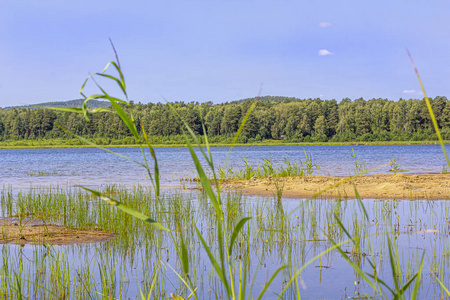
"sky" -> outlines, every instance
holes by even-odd
[[[115,59],[109,38],[114,42],[125,76],[129,98],[137,102],[193,101],[218,103],[263,95],[328,99],[387,98],[393,100],[424,97],[405,49],[409,49],[418,68],[429,96],[450,96],[450,1],[403,1],[368,1],[234,0],[96,1],[0,0],[0,107],[79,99],[81,85],[90,73],[102,71],[106,64]],[[110,93],[120,96],[116,87],[105,81],[99,81]],[[95,86],[90,84],[85,92],[96,93]]]

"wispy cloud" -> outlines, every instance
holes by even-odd
[[[325,49],[321,49],[320,51],[319,49],[318,55],[321,56],[325,56],[334,54],[334,53],[329,51]]]
[[[403,90],[404,95],[405,94],[412,95],[423,95],[422,91],[412,90]]]
[[[317,25],[319,25],[319,27],[326,28],[326,27],[330,27],[332,24],[328,22],[321,22]]]

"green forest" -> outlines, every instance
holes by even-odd
[[[363,142],[386,141],[426,141],[437,140],[425,101],[417,99],[401,100],[375,99],[365,100],[361,98],[354,100],[346,98],[339,102],[335,100],[305,99],[266,96],[259,98],[239,138],[238,143],[254,143],[266,141],[289,142],[295,143],[306,142]],[[46,108],[31,109],[21,108],[0,109],[0,140],[2,144],[9,143],[21,145],[20,141],[38,141],[51,143],[57,141],[61,144],[76,140],[69,134],[60,129],[57,124],[78,135],[91,139],[99,144],[135,144],[134,139],[117,114],[105,112],[90,115],[90,123],[80,114],[53,110]],[[144,104],[132,102],[130,108],[139,129],[143,126],[154,144],[183,144],[181,120],[173,114],[170,104],[189,125],[197,135],[203,135],[203,123],[211,143],[226,144],[231,142],[249,108],[255,99],[245,99],[221,104],[190,102],[154,103]],[[430,100],[444,139],[450,140],[450,103],[446,97],[436,97]]]

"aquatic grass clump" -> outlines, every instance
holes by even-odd
[[[388,172],[391,172],[395,174],[403,172],[408,172],[408,170],[401,170],[400,168],[400,164],[396,162],[395,156],[393,159],[389,160],[389,162],[390,168]]]
[[[54,175],[58,175],[59,173],[55,170],[56,171],[48,172],[40,171],[36,172],[32,172],[28,174],[29,176],[34,177],[49,176]]]
[[[236,170],[232,167],[226,169],[226,167],[219,167],[217,171],[220,180],[233,179],[244,179],[259,178],[282,177],[295,177],[312,176],[314,172],[320,170],[320,166],[314,163],[312,153],[309,156],[304,150],[305,161],[300,160],[299,164],[293,162],[288,158],[283,159],[283,164],[277,167],[270,158],[263,158],[263,164],[257,163],[256,168],[250,164],[245,156],[243,156],[244,167]]]
[[[367,166],[367,162],[361,163],[359,160],[359,159],[355,153],[354,149],[352,147],[352,154],[348,154],[350,157],[354,159],[354,165],[355,169],[354,174],[356,176],[358,176],[366,174],[368,169]]]

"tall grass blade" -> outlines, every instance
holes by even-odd
[[[355,185],[353,185],[356,198],[360,207],[362,210],[367,221],[369,221],[369,217],[364,205],[363,206],[362,200],[357,189]]]
[[[224,270],[222,269],[212,253],[210,249],[197,227],[196,228],[197,236],[198,236],[211,262],[216,273],[226,289],[229,296],[231,294],[231,290],[227,280],[226,277]]]
[[[153,181],[151,173],[148,169],[148,171],[151,181],[152,179],[152,184],[154,184],[155,194],[156,192],[156,197],[159,198],[160,194],[160,181],[159,168],[157,158],[154,149],[149,141],[145,130],[143,125],[141,125],[141,129],[145,140],[149,149],[151,155],[154,162],[154,183]]]
[[[327,238],[335,245],[337,250],[339,251],[341,255],[360,277],[366,281],[366,282],[374,291],[378,290],[376,286],[370,279],[366,273],[356,264],[351,260],[345,252],[341,249],[340,245],[335,242],[331,237]]]
[[[109,96],[104,98],[110,100],[111,103],[113,107],[116,111],[126,126],[127,126],[138,142],[140,142],[140,137],[137,131],[137,129],[134,122],[125,112],[120,106],[117,102],[115,98]]]
[[[41,107],[43,108],[47,108],[52,110],[56,110],[68,112],[77,113],[83,113],[83,108],[79,107]],[[113,112],[109,109],[107,108],[96,108],[92,109],[87,109],[87,112],[90,113],[109,112]],[[35,107],[39,107],[41,106],[37,106]]]
[[[232,142],[232,144],[229,151],[231,151],[233,147],[236,143],[247,121],[249,117],[257,103],[259,96],[253,101],[253,102],[249,109],[248,110],[240,126],[237,131],[235,136]]]
[[[447,296],[449,296],[450,298],[450,292],[447,288],[437,276],[435,277],[436,279],[439,283],[442,289],[446,292]]]
[[[275,271],[268,281],[264,286],[263,290],[260,293],[257,299],[258,300],[260,300],[264,295],[271,284],[278,274],[279,273],[284,269],[288,267],[286,266],[281,266]]]
[[[282,299],[282,298],[284,294],[289,288],[296,279],[307,266],[311,264],[319,258],[334,250],[335,249],[339,249],[339,247],[349,242],[351,240],[345,240],[345,241],[338,243],[337,244],[333,242],[333,246],[332,246],[321,252],[302,265],[302,267],[295,272],[291,277],[289,281],[285,284],[283,289],[281,293],[278,295],[277,299]]]
[[[336,217],[336,222],[337,220],[338,224],[344,232],[348,237],[350,240],[354,241],[353,237],[351,235],[347,230],[345,227],[342,223],[340,219],[341,218]]]
[[[103,77],[108,78],[118,83],[119,87],[121,88],[122,92],[126,93],[125,86],[123,85],[121,80],[116,77],[106,74],[102,73],[94,73],[98,76],[99,76]]]
[[[398,280],[399,274],[397,274],[397,267],[393,256],[392,249],[393,246],[391,240],[389,236],[387,236],[388,245],[389,255],[389,259],[391,267],[392,274],[395,287],[395,289],[397,292],[398,294],[399,290],[399,282]]]
[[[149,217],[134,209],[106,195],[102,194],[99,192],[85,187],[79,186],[78,187],[83,189],[87,191],[115,206],[126,213],[131,215],[137,218],[149,223],[159,229],[167,231],[171,230],[167,228],[163,226],[163,225]]]
[[[192,295],[196,296],[196,288],[194,289],[193,290],[190,286],[182,276],[172,267],[168,264],[167,265],[177,276],[190,291],[191,293],[189,297],[193,296]]]
[[[226,166],[229,159],[230,154],[236,143],[248,119],[251,113],[256,105],[259,98],[259,95],[257,96],[248,110],[241,124],[238,129],[230,147],[228,151],[227,156],[224,163],[224,166]],[[261,93],[261,89],[260,88],[260,92],[259,94]]]
[[[181,233],[181,227],[179,227],[180,232],[181,248],[181,259],[184,272],[187,277],[189,277],[189,259],[188,252],[184,239],[183,235]]]
[[[57,125],[59,128],[67,133],[71,134],[71,135],[76,137],[80,140],[90,145],[107,152],[115,155],[133,162],[145,168],[146,168],[146,165],[138,161],[126,156],[116,152],[112,151],[93,142],[92,142],[85,138],[81,136],[75,134],[70,131],[59,125]]]
[[[144,294],[139,284],[138,288],[139,286],[140,297],[141,295],[141,300],[149,300],[151,299],[151,295],[155,286],[156,280],[159,272],[161,268],[160,263],[158,263],[158,267],[156,271],[157,272],[152,275],[152,279],[149,291],[148,290],[147,296],[145,295]]]
[[[239,266],[239,281],[240,283],[238,296],[238,300],[244,300],[245,298],[246,286],[247,282],[246,277],[247,279],[247,268],[245,265],[244,270],[243,272],[242,269],[242,263],[240,263]]]
[[[448,167],[450,168],[450,162],[441,134],[431,105],[428,97],[427,96],[426,92],[417,68],[408,49],[406,49],[407,53],[414,68],[416,74],[423,93],[428,110],[429,111],[436,134],[437,135],[443,152],[445,156]]]
[[[417,276],[418,274],[416,281],[414,285],[413,291],[411,296],[411,300],[417,299],[420,287],[422,276],[424,262],[425,252],[424,252],[422,256],[418,271],[417,272]],[[449,295],[450,297],[450,294]]]
[[[190,135],[193,139],[196,145],[197,144],[199,148],[199,149],[204,157],[208,164],[211,168],[213,171],[213,165],[212,160],[210,160],[208,154],[207,156],[203,149],[200,142],[195,134],[188,124],[178,113],[171,103],[168,103],[168,104],[172,111],[175,116],[180,120],[181,120],[184,125],[184,126],[189,133]],[[185,136],[185,140],[187,137]],[[184,135],[186,134],[183,132]]]
[[[418,276],[417,272],[416,274],[412,275],[414,276],[412,277],[406,282],[404,286],[399,289],[399,291],[396,296],[398,298],[403,295],[406,290]]]
[[[235,227],[230,238],[229,247],[229,254],[231,257],[232,253],[234,244],[237,237],[239,233],[245,224],[245,223],[251,219],[251,217],[244,217],[246,218],[242,218]]]
[[[87,107],[87,102],[91,100],[101,99],[105,99],[105,95],[103,94],[95,94],[91,95],[86,98],[86,96],[82,94],[85,99],[82,106],[82,113],[83,113],[85,118],[87,122],[90,122],[89,115],[88,117],[89,110]],[[122,100],[118,99],[121,101],[124,101]]]
[[[392,295],[396,294],[395,293],[395,291],[381,279],[376,276],[372,275],[373,274],[366,273],[370,278],[374,279],[374,282],[379,283],[391,292]]]
[[[203,187],[208,195],[217,213],[221,212],[220,213],[220,218],[222,218],[222,213],[221,215],[222,210],[217,200],[216,196],[206,175],[203,168],[200,163],[198,158],[192,146],[192,145],[186,135],[187,134],[184,134],[185,140],[186,142],[195,166]]]

